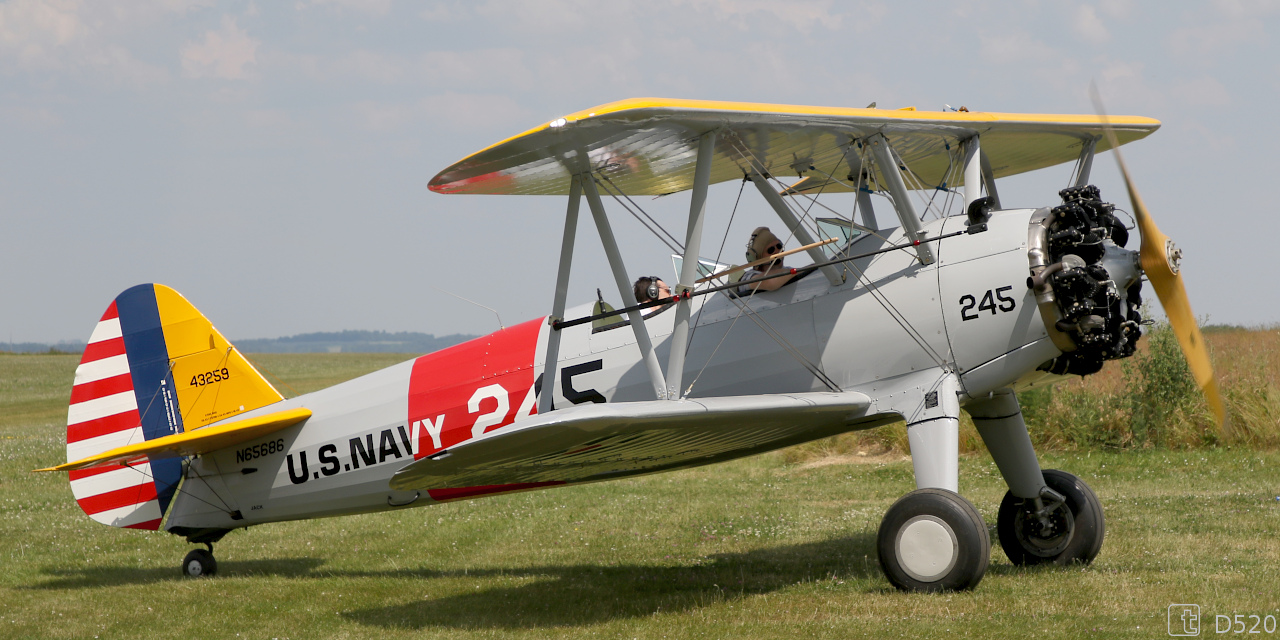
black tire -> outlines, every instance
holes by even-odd
[[[1025,566],[1043,564],[1067,565],[1076,563],[1089,564],[1096,558],[1101,549],[1105,535],[1104,515],[1100,501],[1086,483],[1072,474],[1058,470],[1043,470],[1046,485],[1066,498],[1065,508],[1050,514],[1051,530],[1045,533],[1030,509],[1031,501],[1023,500],[1007,492],[1000,506],[997,523],[997,532],[1001,546],[1013,564]]]
[[[879,529],[877,547],[881,568],[892,585],[904,591],[931,592],[973,589],[981,581],[989,562],[991,544],[986,525],[977,509],[965,498],[949,490],[930,488],[914,491],[902,497],[887,511]],[[950,537],[951,547],[949,555],[945,547],[946,538]]]
[[[217,572],[217,563],[211,552],[204,549],[195,549],[188,553],[183,560],[182,570],[184,577],[196,578],[214,576]]]

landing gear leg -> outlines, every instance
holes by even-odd
[[[898,500],[886,513],[878,532],[877,548],[880,565],[892,585],[906,591],[930,592],[972,589],[982,580],[989,561],[990,543],[988,531],[982,517],[972,503],[958,494],[958,409],[953,388],[943,386],[941,399],[934,395],[932,401],[926,399],[926,407],[942,409],[939,413],[908,425],[908,436],[918,489]]]
[[[970,402],[966,407],[1010,489],[1000,505],[997,529],[1001,545],[1009,559],[1016,565],[1090,563],[1100,551],[1105,533],[1104,518],[1100,502],[1090,488],[1080,479],[1063,471],[1041,470],[1014,393],[1006,389],[987,398]]]
[[[211,543],[205,543],[206,549],[196,549],[189,552],[183,560],[182,571],[184,576],[194,578],[212,576],[217,573],[217,563],[213,555],[213,548]]]

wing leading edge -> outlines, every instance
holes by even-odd
[[[741,179],[754,162],[777,176],[828,174],[843,181],[848,170],[843,151],[854,141],[876,133],[884,133],[905,164],[928,186],[943,184],[958,158],[960,141],[979,134],[984,154],[991,159],[993,174],[998,178],[1077,160],[1084,140],[1097,140],[1097,153],[1112,148],[1103,134],[1103,117],[1090,115],[1028,114],[859,109],[648,98],[637,98],[604,105],[566,116],[485,148],[448,167],[433,178],[429,186],[435,192],[513,195],[568,195],[571,175],[596,170],[629,195],[662,195],[691,188],[699,135],[718,130],[710,183]],[[1140,139],[1159,129],[1159,120],[1135,116],[1110,116],[1105,119],[1116,131],[1119,145]],[[850,190],[834,181],[829,191]],[[948,188],[963,184],[958,177]]]
[[[868,416],[869,396],[848,392],[724,397],[674,401],[655,401],[580,405],[536,417],[404,467],[391,479],[393,490],[435,490],[498,485],[540,485],[596,481],[719,462],[895,420],[897,416]]]

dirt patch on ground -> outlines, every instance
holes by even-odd
[[[897,462],[909,460],[909,456],[890,451],[879,452],[869,451],[862,451],[852,454],[839,454],[826,456],[805,462],[799,467],[803,469],[822,467],[834,465],[857,464],[880,464]]]

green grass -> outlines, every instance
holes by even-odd
[[[1173,603],[1199,603],[1207,636],[1215,614],[1280,614],[1280,453],[1237,448],[1048,452],[1043,463],[1081,475],[1099,494],[1107,513],[1107,541],[1092,567],[1031,570],[1013,567],[996,546],[986,578],[973,593],[913,595],[892,591],[876,563],[874,541],[882,513],[913,485],[910,461],[889,455],[851,463],[829,458],[797,464],[784,452],[682,472],[356,517],[267,525],[233,533],[216,546],[221,572],[214,579],[182,579],[177,564],[190,546],[172,535],[111,529],[88,520],[75,504],[63,476],[28,471],[63,459],[63,421],[76,356],[2,356],[0,368],[0,637],[345,638],[473,637],[778,638],[917,637],[1166,637],[1166,608]],[[298,390],[393,363],[404,357],[339,355],[254,357]],[[989,457],[981,451],[961,459],[961,488],[992,525],[1004,485]]]

